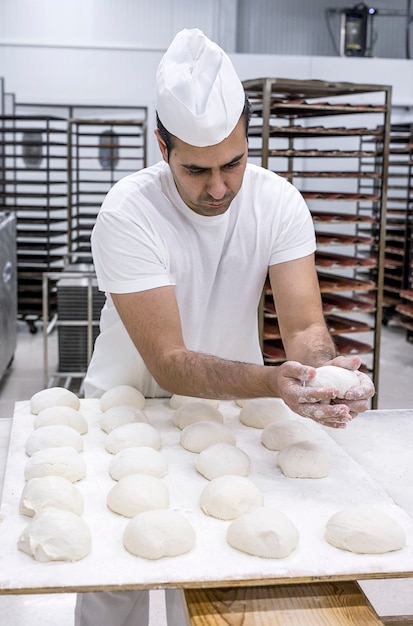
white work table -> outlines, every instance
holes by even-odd
[[[12,422],[12,418],[0,418],[0,501],[3,485],[5,471],[7,458],[7,453],[8,449],[11,430]]]
[[[390,411],[370,411],[358,417],[344,430],[325,429],[328,434],[362,469],[361,473],[367,473],[382,487],[393,502],[413,517],[413,491],[411,487],[413,480],[413,457],[410,444],[413,440],[413,410],[392,410]],[[382,580],[376,572],[370,581],[367,570],[358,581],[364,592],[380,616],[400,616],[413,615],[413,578],[398,578],[397,568],[389,576],[384,575]],[[12,419],[0,419],[0,493],[4,478]],[[209,622],[204,616],[203,621],[190,621],[191,624],[221,623],[213,621]],[[194,595],[188,599],[193,601],[197,591],[195,585],[187,585]],[[336,580],[357,580],[344,574]],[[241,578],[233,584],[241,588],[244,583]],[[401,572],[408,571],[403,564]],[[334,576],[328,575],[328,580],[334,580]],[[413,570],[413,563],[407,575]],[[8,593],[19,593],[19,589],[14,591]],[[157,583],[154,588],[163,586]],[[0,535],[3,528],[0,523]],[[315,580],[321,579],[316,575]]]
[[[413,410],[374,410],[358,416],[347,429],[330,430],[329,434],[380,484],[394,501],[403,508],[413,517],[413,455],[412,451],[413,437]],[[409,616],[413,624],[413,578],[406,579],[358,581],[360,585],[380,616]]]

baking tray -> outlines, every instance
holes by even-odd
[[[149,400],[145,409],[150,423],[160,431],[162,442],[162,451],[169,464],[169,472],[163,479],[170,491],[171,508],[182,513],[195,528],[197,538],[195,550],[183,556],[150,561],[130,555],[122,546],[122,533],[129,520],[110,511],[106,505],[106,494],[115,483],[108,474],[108,464],[113,457],[104,448],[106,435],[100,428],[99,400],[81,400],[81,410],[89,422],[89,432],[84,437],[84,456],[87,468],[87,477],[76,484],[85,499],[84,518],[91,528],[93,539],[92,552],[84,559],[74,563],[40,563],[17,549],[16,543],[20,534],[30,519],[18,513],[18,505],[24,484],[24,468],[28,458],[25,453],[25,441],[34,428],[28,401],[16,402],[10,441],[1,509],[3,520],[0,526],[0,593],[40,593],[175,587],[195,587],[274,584],[320,580],[347,580],[380,577],[404,577],[413,575],[413,521],[357,463],[329,436],[327,430],[311,421],[306,422],[330,456],[331,471],[328,477],[321,479],[288,479],[282,475],[276,464],[277,453],[266,449],[260,443],[261,430],[243,426],[239,421],[239,408],[232,402],[221,402],[220,407],[227,425],[234,429],[238,445],[248,453],[252,462],[251,479],[263,492],[265,504],[275,506],[289,516],[299,530],[300,540],[298,548],[285,559],[267,559],[250,556],[232,549],[226,542],[226,531],[229,523],[203,515],[198,505],[200,495],[208,481],[196,472],[194,465],[196,454],[184,450],[179,443],[180,431],[172,425],[173,411],[166,400]],[[383,555],[359,555],[336,549],[323,540],[325,525],[330,516],[341,508],[358,503],[371,504],[392,515],[406,529],[407,543],[403,550]]]

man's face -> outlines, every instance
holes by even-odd
[[[177,189],[182,199],[189,208],[200,215],[213,216],[225,213],[239,190],[241,186],[247,161],[247,154],[248,146],[245,133],[245,122],[241,119],[228,138],[215,146],[201,147],[194,147],[174,137],[173,147],[168,157],[165,145],[157,134],[160,147],[164,160],[169,163]]]

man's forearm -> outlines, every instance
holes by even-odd
[[[282,396],[277,381],[279,367],[259,365],[233,361],[206,354],[191,351],[184,348],[173,350],[158,361],[157,372],[152,372],[159,385],[169,393],[199,397],[225,399]],[[318,326],[297,335],[289,339],[286,349],[288,360],[315,367],[322,365],[336,356],[336,350],[333,342],[327,330]]]
[[[160,386],[170,393],[198,397],[225,399],[261,397],[278,395],[275,368],[241,362],[232,361],[209,355],[183,349],[179,349],[168,354],[153,374]]]
[[[294,360],[306,365],[310,365],[316,367],[323,365],[327,362],[335,357],[337,353],[336,348],[327,328],[318,326],[314,326],[304,332],[296,334],[285,342],[286,355],[288,360]]]

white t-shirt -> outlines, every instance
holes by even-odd
[[[188,349],[229,359],[253,363],[263,363],[259,341],[257,313],[259,301],[269,266],[309,255],[315,250],[315,237],[311,215],[300,193],[288,182],[270,171],[251,164],[247,165],[241,189],[225,213],[217,216],[201,216],[187,207],[177,192],[169,166],[164,161],[126,177],[114,185],[104,201],[92,233],[92,250],[99,288],[107,293],[107,300],[101,315],[100,331],[85,381],[85,395],[100,396],[106,389],[123,384],[135,386],[147,397],[160,397],[170,395],[160,388],[149,373],[116,312],[110,293],[130,293],[173,284],[180,313],[185,344]]]

